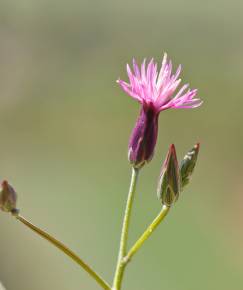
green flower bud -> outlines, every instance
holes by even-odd
[[[164,205],[169,206],[170,206],[175,203],[179,196],[180,190],[180,175],[176,152],[174,144],[172,144],[169,149],[167,156],[162,167],[157,190],[157,195]]]
[[[185,156],[180,165],[181,182],[182,190],[190,181],[190,179],[195,167],[199,151],[200,145],[198,142]]]
[[[16,211],[16,207],[17,195],[15,191],[11,185],[6,181],[3,181],[1,185],[0,196],[0,208],[1,210],[6,212],[10,212],[14,213]]]

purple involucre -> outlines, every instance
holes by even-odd
[[[149,162],[152,158],[157,139],[158,131],[158,115],[151,106],[143,105],[141,109],[140,114],[137,120],[135,127],[132,132],[129,143],[128,154],[128,159],[134,166],[138,168],[143,166],[145,162]]]

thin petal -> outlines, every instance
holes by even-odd
[[[134,76],[128,63],[127,65],[127,71],[128,77],[130,81],[131,85],[135,84],[134,83]]]
[[[135,59],[133,57],[133,66],[135,75],[139,80],[141,78],[140,71]]]
[[[164,73],[166,64],[167,64],[167,53],[164,53],[163,59],[162,62],[160,71],[158,77],[158,83],[161,82],[161,79]]]
[[[132,97],[140,102],[142,102],[142,98],[141,97],[131,90],[130,85],[125,82],[121,80],[117,80],[117,82],[126,93]]]
[[[141,77],[142,81],[146,82],[146,60],[145,58],[141,66]]]

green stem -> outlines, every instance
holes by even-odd
[[[126,256],[125,258],[124,256],[123,262],[125,265],[129,262],[136,252],[140,249],[143,244],[151,235],[158,226],[162,221],[168,213],[170,207],[164,205],[158,215],[148,227],[145,231],[141,236],[130,250]]]
[[[125,268],[125,264],[123,262],[124,256],[125,258],[127,248],[128,232],[130,222],[131,214],[132,207],[134,199],[138,177],[139,169],[133,168],[132,169],[132,174],[129,192],[128,195],[126,206],[123,222],[122,230],[121,235],[119,252],[116,269],[114,277],[113,286],[112,290],[120,290],[124,272]]]
[[[66,246],[62,243],[41,229],[31,223],[23,217],[19,215],[15,215],[16,219],[18,220],[40,236],[48,241],[63,252],[65,254],[73,260],[87,272],[92,278],[96,280],[96,281],[103,289],[107,290],[111,290],[111,288],[94,270],[90,268],[90,266],[85,263],[85,262]]]

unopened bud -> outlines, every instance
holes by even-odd
[[[196,164],[199,151],[200,145],[198,142],[185,156],[180,165],[181,183],[183,189],[190,181],[191,176],[194,170]]]
[[[161,200],[164,205],[169,206],[170,206],[175,203],[179,196],[180,190],[180,175],[176,152],[174,144],[172,144],[169,149],[166,159],[163,164],[159,180],[157,191],[158,198]]]
[[[1,185],[0,196],[0,209],[3,211],[7,212],[11,212],[13,213],[17,211],[16,209],[17,195],[15,191],[11,185],[6,181],[3,181]]]

